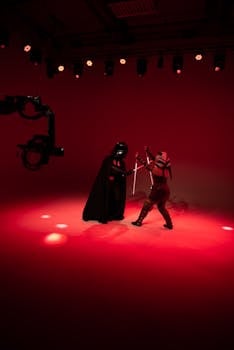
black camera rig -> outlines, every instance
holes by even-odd
[[[17,146],[21,152],[21,157],[23,164],[27,169],[32,170],[39,170],[42,165],[48,164],[50,156],[64,156],[64,148],[62,147],[55,146],[55,116],[53,112],[49,106],[42,104],[40,96],[6,96],[4,100],[0,100],[0,114],[4,114],[6,115],[14,113],[18,113],[22,118],[30,120],[38,120],[39,118],[46,117],[48,121],[48,135],[35,135],[25,144],[18,144]],[[34,114],[30,115],[26,114],[25,110],[27,104],[32,104],[34,109]]]

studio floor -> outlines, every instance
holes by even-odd
[[[83,194],[72,196],[64,194],[60,196],[42,196],[31,199],[13,199],[1,208],[0,264],[1,276],[1,327],[0,350],[28,349],[32,350],[115,349],[208,349],[230,350],[234,348],[233,316],[234,310],[234,218],[220,213],[192,209],[188,207],[168,205],[174,224],[174,230],[164,229],[162,218],[155,208],[149,213],[142,227],[133,226],[131,222],[136,219],[141,208],[141,200],[127,199],[125,217],[123,221],[113,221],[103,225],[93,221],[82,222],[82,211],[87,196]]]

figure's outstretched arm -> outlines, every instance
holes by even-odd
[[[153,160],[154,162],[155,158],[155,157],[150,150],[149,146],[145,146],[144,148],[146,153],[146,156],[150,159],[148,160]]]
[[[150,171],[152,170],[151,163],[148,163],[146,159],[145,161],[139,154],[140,153],[136,153],[136,157],[135,155],[137,161],[144,167],[149,171]]]

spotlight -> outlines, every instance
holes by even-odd
[[[213,63],[214,71],[218,72],[224,69],[225,61],[225,56],[222,52],[222,54],[215,54],[214,59],[214,65]]]
[[[89,67],[93,66],[93,60],[89,59],[86,60],[86,65]]]
[[[109,76],[113,75],[114,69],[114,61],[110,60],[107,60],[105,63],[104,74],[105,76]]]
[[[27,43],[29,44],[25,44],[23,49],[25,53],[26,52],[30,52],[31,48],[32,48],[31,44]]]
[[[77,80],[78,79],[79,79],[83,73],[83,63],[81,61],[77,61],[79,62],[74,63],[73,68],[73,74]]]
[[[203,59],[204,55],[204,53],[200,50],[199,50],[195,52],[194,57],[196,61],[201,61]]]
[[[57,68],[58,72],[63,72],[65,70],[65,66],[63,64],[59,64]]]
[[[30,51],[30,60],[34,65],[38,65],[42,63],[42,55],[40,49],[34,48],[33,47]]]
[[[203,57],[201,53],[197,53],[195,56],[195,60],[197,61],[201,61]]]
[[[183,57],[181,55],[177,55],[173,57],[173,61],[172,66],[173,71],[177,74],[181,74],[183,69]]]
[[[137,61],[137,73],[139,77],[142,77],[147,71],[147,60],[143,58],[139,59]]]
[[[121,65],[125,65],[127,61],[128,60],[124,57],[121,57],[119,61]]]

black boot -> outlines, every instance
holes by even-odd
[[[173,225],[171,224],[164,224],[164,227],[171,230],[172,228],[173,230]]]
[[[141,211],[137,220],[132,222],[132,225],[138,226],[138,227],[142,226],[142,222],[145,217],[147,216],[148,212],[152,209],[152,205],[151,205],[147,202],[145,203],[144,204],[141,210]]]
[[[142,222],[138,220],[137,220],[133,222],[132,221],[132,225],[138,226],[142,226]]]
[[[165,207],[163,210],[160,210],[161,213],[166,222],[166,224],[164,224],[164,227],[168,229],[173,229],[173,226],[171,218],[169,214],[169,213]]]
[[[171,218],[169,213],[165,206],[165,203],[161,204],[159,204],[158,207],[159,212],[160,212],[164,219],[166,223],[164,225],[165,228],[169,229],[173,229],[173,226]]]

